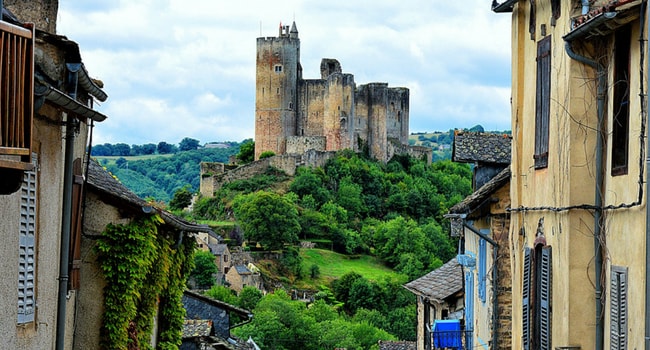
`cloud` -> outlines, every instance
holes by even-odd
[[[119,142],[134,144],[164,141],[176,144],[185,137],[192,137],[204,143],[212,141],[240,141],[254,136],[255,63],[256,37],[277,35],[279,23],[290,24],[295,18],[301,41],[301,59],[304,79],[320,78],[320,58],[337,58],[345,72],[354,74],[356,83],[387,82],[391,86],[403,86],[411,89],[410,128],[412,132],[471,127],[479,123],[487,129],[510,129],[510,16],[492,13],[489,3],[481,0],[439,2],[427,0],[415,0],[407,4],[393,0],[361,1],[334,0],[326,2],[312,0],[275,2],[256,0],[233,2],[206,0],[98,0],[94,1],[72,0],[59,3],[58,32],[79,43],[84,63],[92,76],[103,81],[110,98],[97,108],[109,118],[95,128],[94,143]]]

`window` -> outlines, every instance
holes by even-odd
[[[612,266],[610,282],[610,341],[612,350],[622,350],[627,349],[627,268],[624,267]]]
[[[522,298],[523,300],[523,313],[522,317],[523,329],[522,335],[523,341],[523,348],[526,350],[536,349],[545,350],[551,350],[551,326],[552,312],[551,303],[552,281],[552,264],[551,247],[542,244],[536,244],[535,249],[527,248],[524,253],[523,282]]]
[[[630,47],[630,28],[627,26],[616,32],[615,38],[614,59],[613,105],[612,148],[612,162],[611,175],[618,175],[627,174],[628,170],[628,146],[629,124],[629,77]]]
[[[551,36],[548,36],[538,42],[537,49],[537,72],[536,87],[535,136],[535,152],[534,157],[536,169],[546,168],[548,164],[549,132],[550,106],[550,90],[551,56]]]
[[[275,65],[274,70],[277,74],[278,73],[282,72],[282,66],[280,65]]]
[[[552,12],[551,25],[555,25],[556,24],[556,20],[560,18],[561,12],[561,0],[551,0],[551,6]]]
[[[31,160],[34,164],[34,170],[29,171],[25,171],[23,184],[21,190],[20,219],[19,242],[18,307],[18,315],[17,324],[23,324],[34,321],[35,307],[35,275],[36,271],[35,266],[36,223],[37,185],[37,157],[34,153]]]

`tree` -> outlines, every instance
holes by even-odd
[[[122,169],[127,167],[127,163],[128,163],[126,159],[122,157],[116,159],[115,163],[118,168]]]
[[[143,144],[142,147],[142,154],[147,155],[155,154],[157,147],[156,145],[152,143],[147,143],[149,144]]]
[[[92,147],[91,154],[94,156],[112,156],[113,154],[113,147],[110,143],[106,143],[102,145],[95,145]]]
[[[217,268],[215,262],[215,258],[213,254],[207,251],[196,251],[194,258],[194,262],[195,266],[190,275],[192,277],[193,277],[198,286],[203,288],[210,287],[216,283],[215,279],[213,275],[217,273]]]
[[[232,305],[236,305],[238,300],[237,296],[236,296],[234,291],[227,287],[220,285],[213,285],[210,289],[205,292],[205,296],[206,295],[214,299],[219,300]]]
[[[163,141],[160,141],[157,146],[157,150],[159,154],[166,154],[173,153],[174,147],[174,145],[168,143]]]
[[[181,210],[189,206],[192,202],[193,194],[190,189],[190,185],[187,185],[182,188],[176,191],[172,199],[169,203],[170,209]]]
[[[239,152],[236,156],[240,163],[244,164],[248,164],[254,160],[255,147],[255,143],[251,138],[242,142]]]
[[[131,152],[131,148],[128,144],[122,143],[118,143],[113,146],[113,155],[118,156],[130,156]]]
[[[238,296],[238,300],[237,305],[242,308],[250,311],[254,310],[257,305],[263,296],[262,292],[256,288],[252,286],[245,286],[241,291]]]
[[[182,151],[194,150],[198,148],[199,146],[199,140],[193,139],[194,138],[184,137],[179,144],[179,150]]]
[[[247,195],[241,195],[235,198],[234,207],[235,216],[244,231],[244,236],[249,240],[256,241],[262,245],[265,249],[282,249],[285,243],[292,244],[298,242],[298,234],[300,231],[300,225],[298,219],[298,211],[293,203],[275,192],[258,191]]]

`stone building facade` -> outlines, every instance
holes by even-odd
[[[295,22],[290,26],[280,26],[278,37],[257,37],[255,132],[255,159],[259,159],[261,152],[270,151],[279,154],[300,153],[307,149],[315,149],[321,151],[335,151],[348,148],[357,152],[366,151],[374,158],[386,162],[392,157],[390,143],[408,146],[409,124],[409,89],[400,87],[389,88],[387,83],[373,83],[357,86],[353,74],[343,73],[339,62],[334,59],[323,58],[320,68],[321,79],[303,79],[300,58],[300,42]]]

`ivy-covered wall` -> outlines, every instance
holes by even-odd
[[[133,219],[122,219],[120,213],[116,208],[106,204],[93,194],[88,195],[86,211],[92,210],[93,215],[86,215],[82,244],[81,287],[79,291],[75,332],[75,348],[112,349],[152,349],[150,342],[153,334],[157,344],[156,349],[177,349],[181,341],[182,327],[185,313],[181,300],[187,276],[191,268],[195,240],[188,237],[180,238],[183,233],[170,229],[158,215],[148,215]]]

